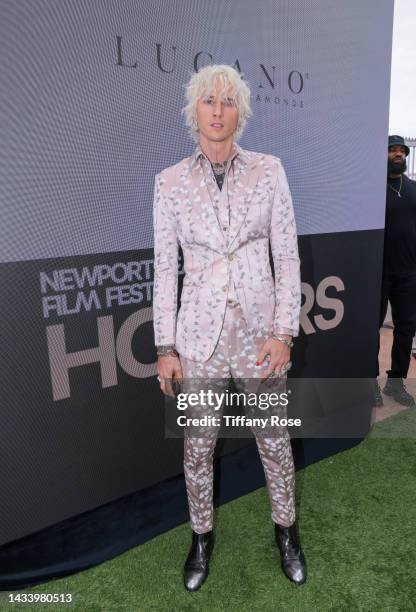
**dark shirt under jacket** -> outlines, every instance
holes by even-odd
[[[216,174],[214,171],[213,165],[211,163],[212,170],[218,186],[221,191],[222,189],[222,188],[225,176],[225,172],[220,174]]]
[[[384,275],[393,274],[405,275],[416,274],[416,183],[403,174],[402,179],[401,197],[387,185],[384,255]],[[388,184],[398,191],[400,187],[400,178],[394,179],[388,178]]]

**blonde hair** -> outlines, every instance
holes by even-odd
[[[238,111],[238,121],[236,130],[234,136],[235,141],[239,139],[245,127],[248,118],[252,113],[250,105],[250,89],[238,71],[229,65],[208,65],[203,68],[192,76],[189,82],[186,86],[185,96],[186,100],[186,104],[182,111],[185,116],[185,122],[192,138],[198,142],[198,130],[196,120],[196,106],[199,99],[204,95],[211,94],[217,81],[222,85],[221,95],[225,96],[226,91],[230,88],[234,97]]]

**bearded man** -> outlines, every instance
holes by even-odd
[[[391,369],[387,371],[388,377],[383,393],[394,398],[396,402],[406,406],[415,406],[415,399],[407,390],[403,382],[407,375],[411,358],[412,344],[416,329],[416,182],[406,176],[406,159],[410,151],[403,138],[398,135],[391,135],[388,142],[387,190],[384,252],[380,324],[381,328],[386,315],[388,302],[390,302],[394,328],[391,356]],[[375,399],[378,406],[384,404],[378,387]]]

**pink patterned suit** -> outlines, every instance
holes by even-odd
[[[154,207],[155,253],[155,270],[153,303],[155,339],[156,345],[176,344],[178,352],[191,359],[206,361],[213,352],[222,328],[230,279],[234,282],[235,290],[249,328],[299,335],[300,288],[299,261],[295,221],[289,187],[281,161],[274,156],[247,151],[236,146],[237,151],[222,191],[218,189],[209,164],[198,147],[193,155],[162,171],[156,178]],[[180,309],[177,318],[177,264],[179,243],[184,255],[185,276]],[[229,219],[222,225],[216,214],[216,207],[222,198],[228,199]],[[271,246],[275,272],[274,284],[269,259],[269,240]]]
[[[255,367],[256,354],[272,332],[298,335],[301,294],[297,237],[291,196],[283,166],[277,157],[245,150],[234,144],[234,154],[228,165],[222,191],[218,187],[209,162],[198,146],[191,156],[156,175],[154,200],[155,264],[153,305],[155,345],[175,345],[179,353],[184,379],[193,377],[216,378],[240,377],[251,378],[259,377],[263,368]],[[289,434],[283,429],[280,437],[266,438],[255,434],[266,477],[272,508],[272,520],[288,527],[294,522],[294,471]],[[200,534],[212,528],[212,459],[216,439],[190,437],[185,435],[184,466],[192,528]],[[180,308],[177,314],[178,268],[178,244],[183,250],[185,275]],[[269,244],[272,252],[275,275],[274,282],[270,267]]]

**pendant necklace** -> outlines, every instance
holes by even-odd
[[[400,175],[400,186],[398,190],[393,187],[393,186],[388,183],[387,182],[388,188],[389,186],[393,191],[397,193],[398,197],[402,198],[400,191],[401,193],[402,185],[402,175]]]

